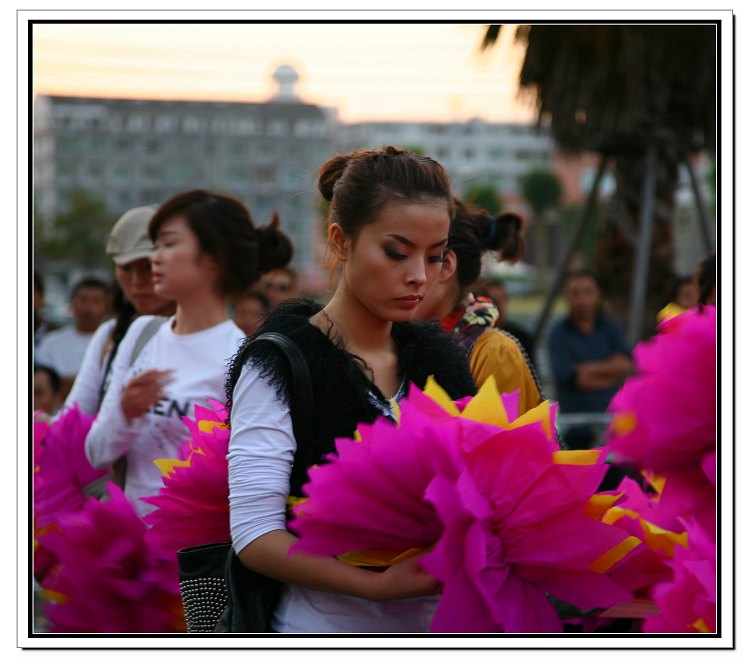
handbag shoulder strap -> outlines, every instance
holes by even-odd
[[[267,332],[259,335],[252,341],[250,345],[258,341],[266,341],[275,345],[282,352],[288,363],[290,372],[288,387],[290,410],[295,438],[298,448],[306,444],[313,430],[314,402],[311,377],[308,364],[302,352],[292,339],[285,335],[278,332]]]
[[[169,319],[165,316],[154,316],[150,322],[146,325],[139,335],[132,352],[129,364],[129,366],[132,366],[147,343],[151,340],[163,323]]]

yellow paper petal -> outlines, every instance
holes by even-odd
[[[63,593],[48,589],[43,588],[40,593],[43,598],[61,604],[67,603],[68,597]]]
[[[538,422],[541,422],[547,437],[552,439],[552,430],[550,410],[550,404],[549,399],[545,401],[523,414],[519,416],[516,420],[511,423],[510,428],[513,429]]]
[[[623,495],[625,493],[620,493],[618,494],[596,494],[591,497],[584,508],[584,513],[588,516],[594,519],[601,519],[614,505]]]
[[[477,393],[464,408],[461,417],[475,421],[493,425],[507,429],[509,426],[509,420],[494,378],[491,374]]]
[[[160,471],[163,477],[169,475],[178,467],[186,467],[190,465],[189,460],[169,459],[158,459],[153,461],[154,463]]]
[[[663,552],[669,557],[673,557],[676,543],[686,548],[688,544],[688,537],[687,532],[677,533],[666,530],[641,518],[640,525],[644,532],[644,540],[649,549],[658,552]]]
[[[288,496],[286,502],[287,507],[290,508],[297,506],[307,501],[309,497],[304,497]]]
[[[633,411],[623,411],[615,414],[610,424],[610,429],[613,434],[617,436],[622,436],[626,435],[634,430],[637,424],[637,414]]]
[[[616,506],[609,509],[603,516],[602,521],[606,524],[615,524],[618,520],[624,516],[631,517],[635,519],[640,519],[640,515],[634,511],[617,506]]]
[[[395,400],[391,400],[390,404],[394,414],[396,422],[400,424],[401,410],[399,403]]]
[[[692,627],[696,629],[700,633],[711,633],[711,631],[702,618],[701,618],[692,624]]]
[[[644,469],[641,473],[647,483],[656,491],[659,497],[663,491],[664,487],[666,483],[666,478],[667,477],[655,474],[653,471],[649,471]]]
[[[451,416],[458,416],[460,413],[454,402],[441,386],[435,380],[433,376],[429,376],[423,393],[436,403]]]
[[[657,313],[657,322],[665,321],[675,317],[680,314],[685,312],[686,309],[672,302],[670,302],[663,308]]]
[[[592,465],[596,463],[601,456],[601,452],[597,450],[559,450],[553,452],[553,462],[556,464],[579,465]]]
[[[622,541],[617,545],[606,552],[588,566],[589,569],[599,573],[605,573],[642,542],[634,536],[630,536]]]
[[[339,555],[338,559],[350,565],[356,566],[379,567],[388,567],[412,555],[420,552],[423,548],[415,547],[402,552],[396,550],[375,548],[349,552]]]
[[[204,420],[202,420],[197,423],[200,431],[207,433],[212,433],[214,428],[218,428],[224,430],[228,429],[228,425],[223,422]]]

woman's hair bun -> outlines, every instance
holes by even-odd
[[[525,249],[525,241],[522,218],[518,214],[511,212],[503,212],[494,217],[486,215],[486,246],[488,250],[498,251],[503,260],[511,262],[521,259],[524,255]]]
[[[290,262],[293,256],[293,245],[289,237],[279,227],[280,222],[278,213],[274,210],[271,220],[264,225],[257,227],[258,241],[258,260],[259,272],[264,273],[285,266]]]
[[[337,155],[327,161],[321,168],[318,180],[318,189],[322,196],[326,201],[331,202],[333,195],[335,183],[342,175],[348,163],[351,158],[352,154]]]

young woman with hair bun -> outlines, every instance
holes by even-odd
[[[411,382],[422,388],[431,374],[454,399],[476,392],[463,352],[435,325],[411,322],[417,309],[440,273],[454,210],[453,196],[447,174],[438,162],[401,149],[386,147],[335,156],[321,168],[317,187],[328,202],[328,247],[337,265],[338,282],[333,296],[325,307],[307,300],[291,300],[271,311],[259,332],[280,332],[293,339],[304,355],[311,371],[316,430],[301,448],[295,440],[286,389],[291,379],[278,351],[262,342],[241,351],[233,363],[227,384],[232,432],[229,447],[230,518],[234,548],[245,567],[283,582],[282,594],[273,616],[272,629],[284,633],[399,633],[427,631],[438,600],[439,583],[420,569],[415,555],[379,572],[353,566],[333,558],[288,551],[297,539],[287,530],[285,513],[288,497],[301,497],[309,465],[324,464],[326,455],[334,451],[336,437],[351,437],[360,422],[371,423],[379,416],[391,417]]]
[[[155,294],[175,301],[175,315],[157,322],[152,315],[135,319],[121,343],[99,414],[86,439],[86,456],[95,468],[110,466],[123,455],[128,455],[124,489],[143,516],[155,508],[139,499],[156,494],[163,482],[154,460],[175,457],[189,433],[181,417],[193,417],[195,404],[208,405],[208,399],[223,401],[227,363],[237,351],[245,335],[228,316],[227,299],[247,289],[263,272],[288,264],[292,254],[291,242],[278,228],[278,219],[256,229],[245,206],[235,199],[199,189],[179,194],[161,205],[149,222],[149,235],[155,247],[150,263]]]
[[[508,333],[496,328],[500,315],[497,307],[489,298],[473,296],[471,288],[480,278],[482,258],[486,252],[494,252],[505,261],[517,261],[523,256],[525,245],[522,219],[514,213],[505,213],[494,216],[483,209],[468,206],[457,200],[456,214],[452,221],[444,259],[437,280],[418,308],[417,317],[422,320],[439,320],[442,329],[452,334],[466,352],[472,374],[479,388],[489,376],[494,376],[498,389],[504,394],[520,389],[519,412],[525,412],[542,402],[542,394],[533,366],[520,343]]]

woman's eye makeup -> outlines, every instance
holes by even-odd
[[[445,261],[445,257],[442,255],[438,255],[434,256],[430,256],[429,261],[435,263],[442,263]]]
[[[395,260],[402,260],[406,258],[406,255],[403,254],[390,247],[385,247],[385,253],[390,257]]]

